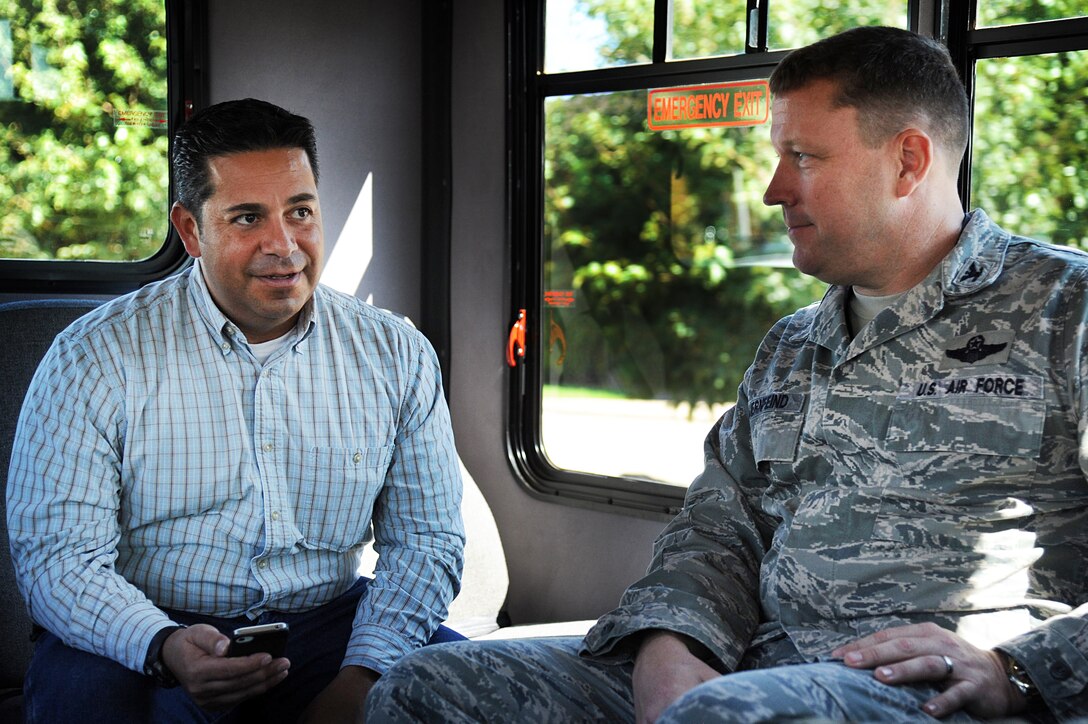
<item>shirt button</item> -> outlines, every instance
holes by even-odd
[[[225,352],[226,352],[230,351],[231,347],[229,343],[224,341],[221,345],[221,349]]]
[[[280,519],[280,513],[277,511],[272,511],[271,516],[272,520],[277,521]]]
[[[267,568],[268,564],[269,563],[265,560],[263,559],[258,562],[258,568],[262,570]]]
[[[265,443],[262,447],[263,451],[267,453],[272,452],[275,446],[271,443]]]
[[[362,460],[362,453],[357,451],[353,456],[353,461],[355,464],[359,464]]]

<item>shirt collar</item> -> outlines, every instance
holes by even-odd
[[[229,353],[233,343],[248,344],[245,335],[219,308],[212,297],[203,274],[200,258],[195,258],[194,263],[189,273],[189,282],[190,297],[198,314],[216,340],[217,344],[225,354]],[[315,309],[321,289],[319,285],[314,294],[303,308],[293,333],[297,336],[289,345],[296,350],[312,333],[315,327],[316,313]]]
[[[992,284],[1000,275],[1011,235],[991,221],[984,211],[976,209],[968,217],[955,246],[924,280],[908,291],[895,303],[895,317],[885,329],[873,329],[869,324],[855,339],[860,347],[870,346],[904,328],[911,328],[929,320],[943,308],[946,298],[966,296]],[[814,340],[829,348],[845,350],[850,338],[846,331],[844,306],[848,297],[845,288],[833,285],[820,303],[820,310],[813,320],[809,333]]]
[[[957,297],[973,293],[993,283],[1001,273],[1011,235],[991,221],[982,209],[976,209],[969,216],[957,243],[941,264],[942,289],[946,296]]]

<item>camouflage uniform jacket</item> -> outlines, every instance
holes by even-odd
[[[659,535],[647,575],[627,590],[618,608],[601,618],[585,639],[583,655],[629,657],[637,633],[654,628],[686,633],[704,645],[722,670],[733,670],[759,643],[786,635],[806,660],[819,660],[838,645],[890,626],[933,621],[983,647],[1000,646],[1024,665],[1058,719],[1088,711],[1088,541],[1088,255],[1008,234],[976,210],[953,250],[926,278],[850,339],[844,311],[848,290],[832,286],[822,301],[781,320],[766,336],[739,390],[737,403],[716,425],[705,443],[705,470],[691,486],[682,511]]]

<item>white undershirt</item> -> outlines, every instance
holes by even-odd
[[[862,295],[853,290],[848,307],[848,321],[853,334],[857,334],[882,311],[891,305],[907,292],[903,292],[885,296],[874,296]]]
[[[291,330],[280,337],[260,343],[250,343],[249,346],[252,353],[260,364],[264,364],[266,360],[281,349],[286,346],[293,330]]]

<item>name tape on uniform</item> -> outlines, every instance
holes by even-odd
[[[978,396],[1039,399],[1043,398],[1043,381],[1041,376],[1024,376],[995,374],[910,381],[901,381],[897,399],[928,399],[963,396]]]

